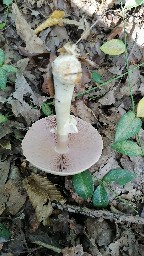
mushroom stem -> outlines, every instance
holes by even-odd
[[[56,58],[53,63],[52,68],[54,80],[55,94],[55,108],[56,112],[57,130],[56,128],[57,138],[56,151],[62,154],[67,152],[68,148],[68,134],[70,133],[74,133],[78,132],[76,124],[76,119],[75,121],[74,117],[70,116],[70,109],[71,103],[74,87],[76,84],[80,82],[81,76],[81,65],[80,63],[75,56],[71,55],[64,55]]]

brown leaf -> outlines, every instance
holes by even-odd
[[[64,204],[65,200],[61,195],[60,193],[52,183],[45,177],[43,177],[37,174],[32,174],[32,175],[25,179],[23,183],[24,187],[26,190],[29,196],[29,198],[35,210],[37,218],[39,222],[43,222],[43,225],[47,225],[48,217],[52,214],[53,210],[52,206],[51,205],[51,201],[55,200],[60,202]]]
[[[42,85],[42,91],[45,93],[50,95],[50,97],[54,97],[55,92],[54,89],[54,85],[52,77],[52,73],[50,71],[48,72],[47,73],[43,75],[44,81]]]
[[[118,25],[120,26],[115,27],[110,34],[107,39],[107,40],[111,40],[115,38],[116,36],[121,34],[123,30],[123,26],[121,25],[122,26]]]
[[[15,16],[15,23],[17,32],[20,37],[25,41],[26,45],[26,50],[30,52],[31,53],[43,53],[45,50],[45,48],[42,41],[39,37],[37,37],[34,31],[35,30],[32,30],[30,26],[25,19],[19,10],[17,5],[15,4],[13,4],[12,7],[13,16]]]
[[[5,192],[8,196],[7,207],[10,214],[14,215],[19,212],[20,208],[21,209],[25,202],[26,198],[26,196],[21,194],[18,187],[10,180],[6,183],[5,188],[4,192],[5,190]]]
[[[95,123],[96,119],[96,118],[92,110],[86,106],[86,105],[83,100],[78,100],[75,102],[76,110],[76,115],[83,119],[85,121],[91,123]]]

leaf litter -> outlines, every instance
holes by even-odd
[[[83,39],[77,44],[81,58],[86,58],[95,65],[83,65],[83,80],[80,86],[76,88],[71,109],[72,113],[93,124],[103,136],[104,144],[103,154],[99,162],[91,168],[96,186],[98,184],[95,178],[101,178],[113,168],[123,168],[135,173],[135,179],[124,187],[120,187],[113,183],[113,187],[118,196],[122,196],[126,203],[124,204],[110,192],[110,204],[106,214],[130,214],[129,221],[138,216],[142,216],[143,211],[142,206],[144,188],[143,183],[144,172],[143,167],[144,161],[142,156],[134,157],[121,155],[111,149],[111,145],[114,141],[115,129],[121,115],[130,109],[129,91],[128,86],[129,81],[127,75],[123,76],[118,80],[114,80],[116,76],[121,75],[126,71],[125,64],[125,55],[111,57],[103,53],[100,49],[104,42],[113,39],[124,40],[124,32],[120,8],[120,1],[110,1],[106,0],[101,3],[97,1],[77,1],[73,0],[69,2],[60,0],[48,2],[44,0],[37,1],[33,0],[25,0],[22,4],[19,0],[9,11],[6,30],[1,30],[0,45],[7,55],[7,64],[12,63],[19,69],[16,80],[9,78],[5,92],[0,92],[0,113],[6,117],[8,121],[0,124],[0,145],[1,161],[0,198],[2,222],[8,226],[12,232],[12,240],[7,243],[8,252],[3,245],[2,254],[19,255],[26,252],[35,256],[34,245],[38,255],[51,254],[58,255],[57,251],[53,253],[54,248],[43,246],[50,245],[49,240],[41,240],[41,231],[44,237],[46,233],[55,240],[57,249],[61,246],[63,255],[110,255],[114,256],[125,255],[143,255],[143,243],[142,226],[138,224],[119,223],[114,219],[104,220],[104,216],[93,219],[83,216],[79,213],[75,214],[76,210],[71,213],[53,208],[52,200],[57,200],[57,194],[71,205],[79,204],[83,210],[85,205],[91,208],[90,203],[77,198],[73,191],[70,180],[62,177],[55,177],[50,175],[44,176],[37,169],[32,167],[27,163],[22,167],[23,158],[21,150],[21,141],[28,127],[35,121],[42,117],[41,104],[54,98],[53,84],[51,73],[51,57],[47,61],[48,67],[43,65],[44,57],[39,54],[51,52],[52,56],[57,55],[57,50],[62,48],[65,43],[69,41],[75,43],[82,37]],[[141,64],[143,60],[143,28],[142,19],[143,7],[139,6],[126,17],[127,44],[129,67],[132,71],[130,77],[130,82],[135,99],[136,108],[138,103],[144,97],[143,80],[143,68],[135,68],[137,64]],[[56,10],[65,13],[65,19],[69,22],[47,28],[36,35],[35,29]],[[114,78],[104,87],[92,80],[90,74],[94,71],[99,74],[103,82]],[[39,251],[39,243],[33,245],[29,235],[37,233],[37,241],[43,242]],[[77,97],[78,93],[95,88],[96,88],[82,97]],[[18,180],[13,179],[11,175],[13,169],[13,175],[16,167],[18,175]],[[135,207],[137,214],[130,208],[129,204]],[[97,21],[90,31],[85,32]],[[33,62],[33,54],[38,54]],[[21,182],[23,179],[25,183],[24,189]],[[50,198],[51,188],[54,197]],[[35,221],[36,229],[31,228]],[[47,232],[40,222],[46,225]],[[142,128],[140,134],[143,143]],[[26,190],[29,197],[26,200]],[[12,220],[7,220],[7,215]],[[31,172],[35,173],[31,177]],[[78,232],[79,224],[81,228]],[[32,191],[33,185],[35,189]]]

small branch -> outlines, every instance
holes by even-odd
[[[136,224],[144,224],[144,218],[138,217],[140,216],[136,216],[125,214],[117,214],[104,210],[97,210],[89,209],[85,207],[81,207],[72,205],[62,205],[58,203],[52,203],[52,205],[53,207],[58,209],[67,211],[71,213],[78,213],[84,215],[88,217],[94,218],[98,218],[103,217],[101,218],[106,219],[117,222],[117,223],[121,223],[126,222]]]
[[[59,248],[51,245],[49,244],[43,243],[45,242],[37,241],[33,241],[33,243],[46,248],[53,251],[57,253],[61,253],[62,251],[63,250]]]

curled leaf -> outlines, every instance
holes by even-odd
[[[123,43],[124,42],[118,39],[113,39],[111,40],[110,40],[106,42],[100,47],[101,51],[102,51],[106,54],[111,55],[119,55],[125,52],[125,44]]]

